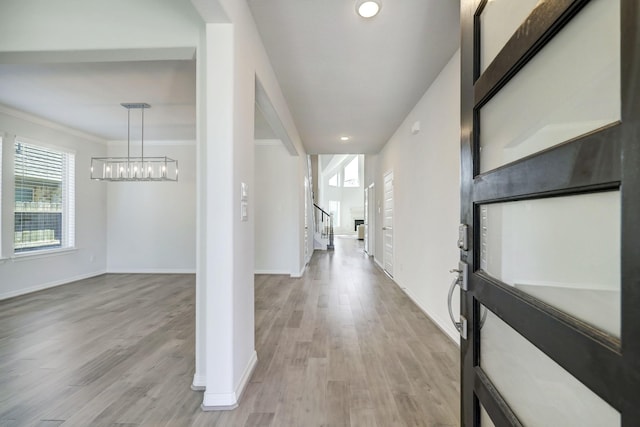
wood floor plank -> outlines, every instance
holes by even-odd
[[[201,412],[202,393],[189,390],[194,371],[194,337],[195,277],[191,275],[109,274],[0,302],[0,426],[86,426],[153,427],[212,426],[216,427],[441,426],[459,426],[459,374],[458,349],[362,251],[362,242],[349,238],[337,238],[335,252],[316,252],[302,279],[281,275],[255,275],[255,335],[258,364],[236,410],[217,412]]]
[[[346,427],[351,426],[349,406],[349,391],[347,381],[330,381],[327,382],[326,396],[327,402],[327,425],[333,427]]]
[[[244,427],[271,427],[274,417],[274,413],[251,413],[247,421],[244,425]]]
[[[369,408],[362,408],[358,409],[350,409],[350,417],[351,427],[378,427],[379,425],[376,421],[374,410]]]

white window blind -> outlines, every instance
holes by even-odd
[[[15,218],[14,249],[16,253],[31,251],[71,247],[75,246],[75,163],[73,154],[26,143],[16,140],[14,165],[15,181],[15,205],[14,214]]]
[[[64,222],[66,225],[66,233],[62,236],[64,237],[63,244],[64,247],[75,247],[75,156],[69,153],[65,153],[66,162],[64,162],[63,175],[67,179],[63,179],[64,189],[63,193],[66,204],[66,209],[63,210],[65,215]]]

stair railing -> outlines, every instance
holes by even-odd
[[[314,217],[315,217],[315,231],[321,235],[324,238],[328,239],[327,250],[334,250],[334,236],[333,219],[333,215],[324,210],[314,203],[314,206],[316,210]]]

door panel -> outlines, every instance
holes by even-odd
[[[485,71],[489,65],[498,54],[512,35],[520,25],[527,17],[535,7],[539,0],[494,0],[487,3],[479,17],[480,21],[480,33],[479,37],[482,42],[480,48],[481,70]]]
[[[366,227],[368,235],[367,255],[374,256],[375,254],[375,240],[376,220],[375,222],[376,214],[375,185],[372,184],[365,190],[368,195],[368,219]]]
[[[393,277],[393,268],[394,264],[393,259],[393,204],[394,200],[393,187],[393,172],[387,172],[384,176],[384,189],[383,226],[384,264],[385,271],[391,276]]]
[[[369,197],[369,193],[367,187],[364,190],[364,249],[365,253],[369,253]]]
[[[508,404],[523,425],[536,427],[561,426],[599,427],[620,425],[620,414],[607,403],[490,311],[488,311],[481,328],[480,367]]]
[[[479,109],[480,127],[480,173],[485,172],[595,130],[620,120],[620,17],[619,2],[606,0],[591,2],[521,70],[495,96]]]
[[[518,289],[616,337],[620,337],[620,191],[613,191],[480,205],[480,259],[479,268],[490,276]]]
[[[468,267],[467,290],[461,290],[461,314],[468,322],[466,338],[460,340],[462,425],[468,426],[489,425],[610,425],[635,426],[640,418],[640,339],[640,251],[637,213],[640,209],[640,89],[637,72],[640,67],[640,8],[638,0],[540,0],[526,17],[506,12],[521,22],[504,41],[512,24],[496,7],[512,8],[501,0],[462,0],[461,95],[461,223],[468,225],[468,250],[460,250],[461,259]]]
[[[309,178],[305,176],[304,181],[304,186],[305,190],[304,197],[304,243],[305,265],[309,260],[310,256],[309,249],[309,214],[310,216],[309,207],[310,194],[309,187]]]

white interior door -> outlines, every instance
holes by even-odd
[[[305,177],[304,182],[305,189],[304,200],[304,244],[305,262],[308,262],[310,256],[309,249],[309,214],[310,216],[309,207],[309,203],[310,193],[309,188],[310,186],[308,177]]]
[[[375,256],[375,234],[376,226],[375,228],[376,220],[376,207],[375,188],[373,183],[366,189],[367,196],[368,194],[367,200],[368,206],[366,210],[367,214],[367,218],[365,226],[365,234],[367,237],[365,248],[366,251],[369,256]]]
[[[383,243],[384,247],[383,252],[383,260],[384,270],[391,276],[393,276],[393,205],[394,201],[393,186],[393,172],[389,171],[384,176],[384,194],[383,199],[384,203],[383,208]]]
[[[368,228],[369,216],[369,192],[367,187],[364,192],[364,249],[365,253],[368,253],[368,248],[369,232]]]

